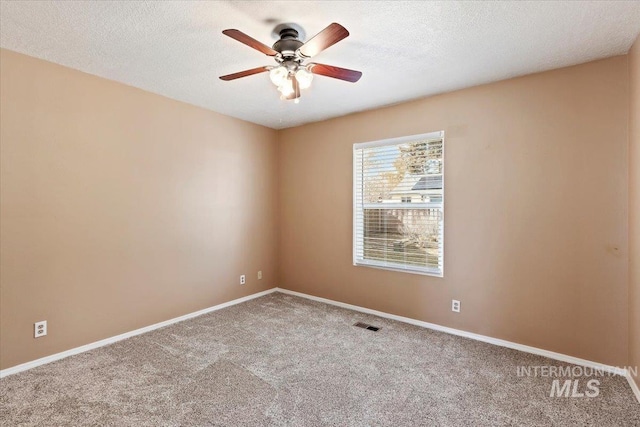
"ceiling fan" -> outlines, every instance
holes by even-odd
[[[338,23],[333,23],[305,43],[299,39],[302,30],[294,24],[280,24],[274,31],[280,37],[271,48],[236,29],[226,29],[222,33],[273,58],[278,65],[272,66],[263,66],[227,75],[221,76],[221,80],[228,81],[268,71],[272,82],[277,86],[283,100],[293,100],[297,103],[300,97],[300,90],[309,88],[314,74],[330,77],[354,83],[360,79],[362,73],[358,71],[312,62],[304,64],[304,61],[314,56],[348,36],[349,32]]]

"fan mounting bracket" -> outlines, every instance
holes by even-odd
[[[300,40],[304,40],[306,37],[306,33],[302,26],[295,23],[282,23],[275,26],[271,34],[274,40],[280,40],[283,36],[283,31],[292,30],[297,33],[295,37]]]

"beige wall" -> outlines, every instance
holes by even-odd
[[[628,364],[628,193],[627,126],[629,110],[627,56],[623,56],[482,86],[282,131],[280,137],[280,286],[289,289],[618,366]],[[444,130],[446,149],[445,266],[444,279],[352,266],[352,147],[354,143],[428,132]],[[462,300],[462,311],[459,315],[450,311],[451,298]]]
[[[5,368],[276,286],[277,158],[276,132],[110,81],[2,49],[0,58],[1,158],[1,281],[1,368]],[[50,332],[46,338],[33,339],[33,322],[47,319]],[[247,285],[239,286],[239,274],[247,274]],[[257,270],[265,272],[263,280],[257,281]]]
[[[279,285],[286,288],[615,365],[639,364],[638,263],[628,278],[628,202],[627,121],[631,113],[631,183],[640,182],[638,131],[638,42],[628,64],[624,56],[469,89],[278,132],[5,50],[0,53],[1,246],[0,251],[0,367],[5,368]],[[352,143],[434,131],[446,131],[446,236],[445,275],[444,279],[352,266]],[[638,260],[638,186],[631,185],[632,260]],[[49,336],[32,339],[33,321],[49,320]],[[449,311],[452,297],[463,301],[460,315]],[[633,74],[631,112],[628,100],[628,69]],[[243,272],[249,280],[244,288],[236,283]],[[265,279],[256,281],[256,272],[261,269]]]
[[[630,324],[629,333],[629,365],[640,367],[640,36],[633,46],[629,54],[630,100],[629,143],[630,175],[629,208],[630,212],[629,231],[630,258],[629,307]],[[640,374],[636,378],[636,382],[640,387]]]

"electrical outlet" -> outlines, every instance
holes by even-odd
[[[260,280],[262,279],[262,271],[258,271],[257,277],[259,281]]]
[[[461,305],[460,301],[456,300],[452,300],[452,306],[451,308],[453,312],[460,312],[461,306]]]
[[[240,278],[240,284],[243,285],[246,283],[246,279],[245,275],[241,275]]]
[[[42,321],[34,323],[34,338],[37,338],[42,337],[47,335],[47,321]]]

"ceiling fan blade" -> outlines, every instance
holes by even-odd
[[[362,72],[338,67],[334,66],[316,63],[309,63],[308,66],[310,71],[314,74],[316,74],[334,78],[354,83],[358,81],[362,77]]]
[[[242,32],[236,29],[229,29],[222,31],[222,33],[240,42],[261,52],[269,56],[274,56],[278,54],[278,52],[266,45],[256,40]]]
[[[260,73],[267,71],[270,68],[266,66],[262,66],[264,67],[259,67],[252,69],[246,70],[239,72],[227,75],[221,76],[220,79],[226,81],[228,81],[248,76]]]
[[[295,77],[296,76],[292,76],[291,78],[292,80],[293,92],[289,95],[284,98],[287,100],[294,100],[300,97],[300,88],[299,83]]]
[[[349,32],[344,27],[337,23],[333,23],[309,40],[297,50],[301,55],[308,58],[314,56],[341,40],[349,36]]]

